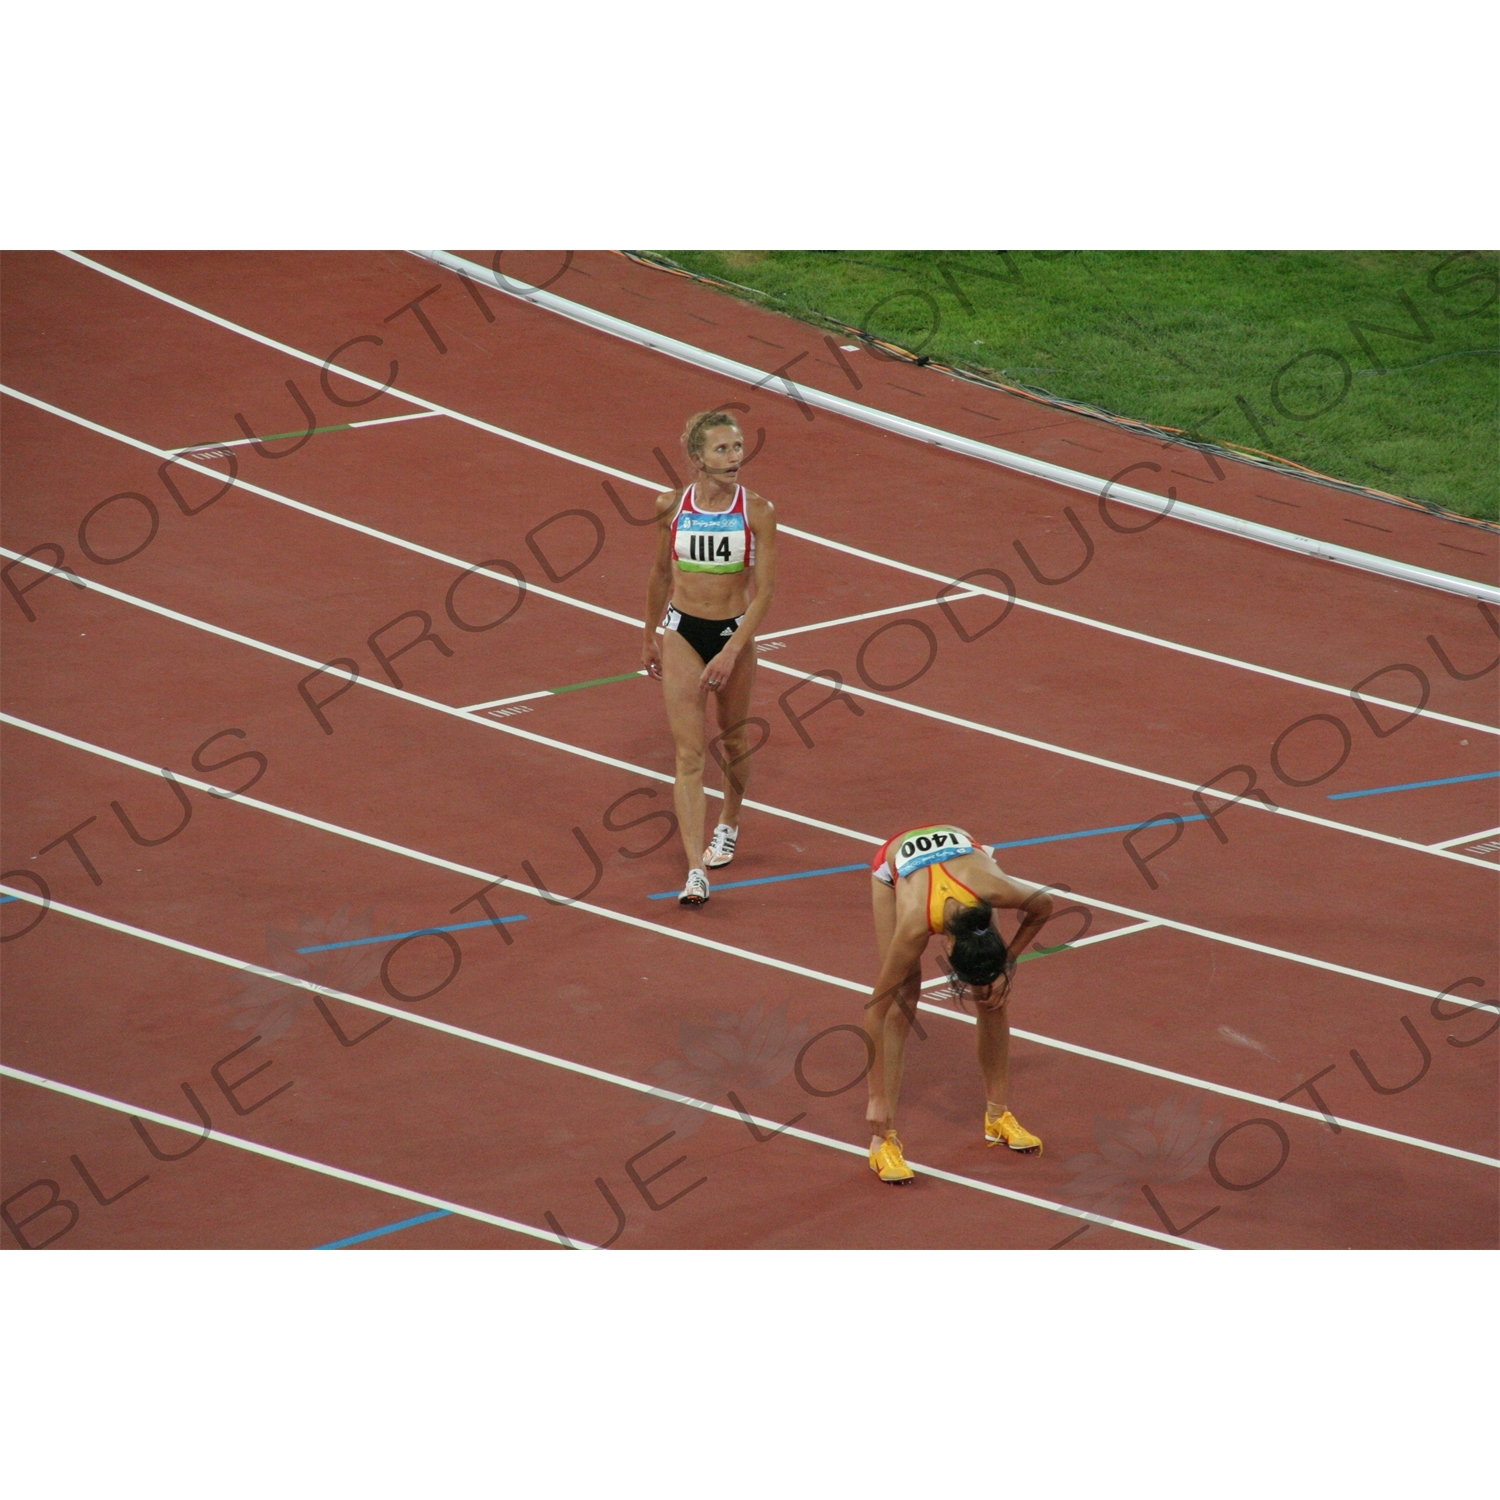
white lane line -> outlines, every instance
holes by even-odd
[[[1280,1101],[1272,1101],[1228,1086],[1214,1084],[1206,1086],[1213,1092],[1261,1107],[1272,1107],[1293,1112],[1326,1124],[1329,1118],[1334,1119],[1340,1128],[1438,1152],[1456,1158],[1493,1168],[1500,1168],[1500,1159],[1439,1144],[1376,1127],[1364,1125],[1338,1116],[1329,1117],[1310,1109],[1289,1106]],[[1102,1063],[1120,1065],[1193,1088],[1205,1088],[1204,1084],[1190,1076],[1121,1059],[1101,1051],[1049,1038],[1048,1045]],[[962,1012],[919,1000],[918,1009],[977,1026],[977,1018]],[[1030,1041],[1038,1040],[1033,1033],[1012,1026],[1011,1035]]]
[[[435,411],[425,411],[353,422],[323,429],[319,432],[343,431],[429,418],[442,414]],[[234,447],[275,440],[264,438],[242,438],[220,442],[198,443],[174,450],[167,450],[174,454],[207,454]]]
[[[1500,834],[1500,827],[1495,827],[1429,846],[1435,849],[1445,849],[1474,842]]]
[[[1069,949],[1077,949],[1156,927],[1162,925],[1157,920],[1154,919],[1102,933],[1083,937],[1073,941],[1066,945]]]
[[[867,994],[869,986],[751,950],[743,949],[681,929],[670,928],[616,910],[580,900],[556,901],[535,887],[241,794],[233,799],[275,816],[426,864],[500,886],[523,895],[581,909],[589,914],[863,995]],[[1225,937],[1231,944],[1424,996],[1445,999],[1469,1009],[1497,1012],[1496,1006],[1424,988],[1270,948],[1244,940]],[[0,712],[0,721],[154,776],[162,774],[159,767]],[[1175,928],[1203,936],[1215,936],[1200,929],[1069,893],[1073,900],[1133,916],[1140,922]],[[176,775],[177,783],[224,798],[223,793],[208,783],[183,775]],[[1262,1100],[1266,1105],[1297,1113],[1297,1107]],[[1212,1090],[1218,1086],[1202,1080],[1199,1086]],[[1148,1072],[1150,1066],[1130,1064]],[[33,904],[44,905],[40,898],[33,898]],[[5,887],[6,894],[22,894]]]
[[[621,470],[590,460],[404,391],[351,369],[330,363],[172,296],[71,250],[59,250],[61,255],[172,306],[300,361],[409,403],[527,447],[625,481],[661,491],[671,487],[637,478]]]
[[[788,1135],[851,1155],[868,1157],[867,1148],[721,1106],[490,1036],[323,986],[54,901],[50,910],[239,971],[275,980],[285,984],[575,1074],[743,1123],[747,1119],[763,1130]],[[1195,1249],[1215,1248],[1155,1231],[1126,1221],[1111,1219],[1028,1194],[911,1161],[913,1168],[941,1180],[1148,1238]],[[147,1111],[133,1111],[161,1122],[201,1135],[201,1128]],[[37,906],[47,905],[37,894],[16,890],[14,895]],[[268,1155],[283,1155],[235,1138],[224,1139]],[[506,1227],[516,1227],[560,1243],[555,1237],[506,1222]],[[435,1199],[416,1198],[440,1207],[453,1207]],[[452,1211],[477,1216],[477,1212],[454,1207]],[[0,885],[0,891],[11,895],[12,888]],[[372,1185],[370,1179],[352,1179]]]
[[[586,1077],[705,1110],[731,1120],[741,1117],[733,1110],[494,1037],[421,1014],[344,992],[53,900],[50,910],[127,936],[258,977],[272,979],[286,985]],[[1228,1086],[1037,1034],[1012,1030],[1034,1044],[1083,1056],[1102,1063],[1249,1102],[1257,1106],[1325,1123],[1327,1117],[1318,1110],[1264,1097]],[[1336,1116],[1341,1128],[1499,1168],[1500,1161],[1448,1146]],[[798,1129],[787,1133],[856,1154],[868,1154],[858,1146]],[[0,892],[40,907],[50,904],[34,893],[0,884]],[[867,987],[833,976],[804,971],[812,977],[836,987],[867,993]],[[922,1008],[957,1019],[972,1020],[965,1014],[919,1002]],[[506,882],[511,888],[539,897],[536,889]],[[757,1125],[771,1130],[775,1123],[751,1115]],[[970,1179],[949,1178],[969,1186]]]
[[[235,478],[231,486],[316,518],[461,570],[467,570],[517,589],[522,586],[509,574],[476,567],[462,560],[253,484],[242,478]],[[226,483],[225,473],[109,428],[12,387],[0,384],[0,392],[59,418],[184,469],[204,475],[222,485]],[[528,592],[640,629],[640,622],[606,608],[566,596],[528,581],[524,586]]]
[[[1413,705],[1360,692],[1356,701],[1352,690],[1150,635],[1009,594],[971,581],[960,585],[974,594],[1009,603],[1013,600],[1015,606],[1125,638],[1334,695],[1349,701],[1386,707],[1404,713],[1412,713]],[[784,533],[857,558],[952,587],[956,582],[945,575],[813,534],[778,521],[778,534]],[[1424,708],[1417,711],[1420,717],[1500,736],[1500,725],[1471,721]]]
[[[1143,924],[1148,923],[1269,956],[1433,999],[1439,999],[1471,1009],[1500,1015],[1500,1006],[1486,1002],[1465,1000],[1456,995],[1371,973],[1176,920],[1144,912],[1102,899],[1067,890],[1068,901],[1137,919]],[[1036,890],[1055,891],[1057,887],[1041,885],[1012,875],[1016,882]]]
[[[1037,955],[1044,956],[1080,948],[1143,931],[1163,924],[1153,919],[1075,940],[1054,948],[1040,947],[1033,949]],[[922,983],[920,987],[923,991],[951,984],[950,976],[942,975]]]
[[[204,1130],[200,1122],[183,1120],[11,1067],[0,1063],[0,1075],[111,1110],[138,1117],[166,1127],[365,1188],[393,1197],[424,1205],[563,1247],[565,1242],[554,1233],[527,1224],[290,1153],[214,1129]],[[572,1241],[575,1248],[596,1249],[600,1247],[581,1241]]]
[[[1133,918],[1139,923],[1153,922],[1203,938],[1433,998],[1448,998],[1471,1008],[1496,1010],[1483,1002],[1471,1001],[1274,947],[1072,892],[1072,900]],[[396,698],[598,763],[671,784],[672,776],[460,710],[362,676],[355,681]],[[82,584],[121,601],[301,665],[313,664],[312,660],[87,580],[79,579]],[[1,712],[0,720],[84,750],[159,775],[157,767]],[[747,799],[745,805],[768,814],[844,836],[868,845],[880,846],[885,839]],[[222,790],[179,776],[178,781],[196,786],[222,799]],[[314,825],[344,833],[333,825],[323,825],[300,814],[283,813]],[[279,812],[284,812],[240,794],[239,799]],[[42,571],[53,571],[34,560],[30,565]],[[17,556],[0,546],[0,555]]]
[[[321,361],[297,349],[189,303],[77,253],[60,251],[64,256],[176,308],[304,362],[335,373],[479,429],[658,493],[672,487],[622,471],[496,426],[353,372]],[[1164,649],[1174,651],[1347,698],[1350,690],[1153,636],[1017,597],[1015,607],[1032,610]],[[943,575],[781,524],[778,531],[881,565],[953,586],[956,582]],[[1471,722],[1423,708],[1420,716],[1500,736],[1500,726]],[[1411,705],[1363,694],[1365,702],[1407,712]],[[963,585],[975,592],[1004,601],[1012,597],[974,584]]]
[[[805,673],[776,662],[761,660],[761,669],[839,688],[841,692],[937,721],[1127,775],[1230,803],[1233,797],[1190,781],[1136,767],[946,713],[840,681],[832,684],[824,672]],[[1357,825],[1347,824],[1280,805],[1269,806],[1247,797],[1235,805],[1389,845],[1492,870],[1496,865],[1442,848],[1426,845]]]
[[[763,632],[757,636],[757,640],[772,640],[835,627],[889,615],[909,612],[920,608],[936,606],[943,602],[952,603],[983,596],[972,590],[964,593],[948,596],[943,600],[928,598],[913,603],[879,609],[858,614],[777,631]]]
[[[669,928],[646,919],[577,899],[556,898],[530,885],[261,800],[244,793],[227,794],[209,783],[172,771],[175,783],[215,796],[216,800],[236,802],[274,816],[390,853],[558,905],[563,905],[632,927],[744,959],[803,977],[837,985],[865,995],[869,987],[836,978],[791,962],[709,939],[685,929]],[[0,711],[0,722],[156,777],[162,776],[163,768]]]
[[[1438,590],[1500,604],[1500,588],[1185,503],[1051,463],[941,429],[805,385],[799,387],[777,371],[767,371],[703,349],[523,283],[502,284],[511,279],[443,250],[415,250],[408,252],[510,296],[612,336],[806,406],[815,406],[873,427],[1097,497],[1106,497],[1151,513],[1304,555]],[[776,392],[768,383],[781,378],[785,390]]]
[[[415,694],[361,674],[355,684],[415,705],[597,763],[672,785],[675,779],[671,775],[510,725]],[[60,572],[66,579],[115,600],[238,644],[316,670],[323,670],[324,663],[193,617],[78,575],[65,568],[58,570],[0,545],[0,554],[42,572]],[[825,821],[746,799],[745,806],[810,827],[877,845],[884,841]],[[723,791],[705,788],[705,794],[723,799]]]
[[[488,709],[554,696],[549,690],[542,690],[510,697],[466,706],[460,711],[466,714],[476,714]]]
[[[845,683],[841,691],[890,707],[1111,770],[1191,792],[1200,790],[1197,784],[957,717]],[[493,571],[347,519],[242,480],[234,480],[234,486],[322,520],[461,569],[519,587],[509,575]],[[1372,830],[1279,806],[1272,808],[1248,798],[1238,805],[1430,855],[1493,870],[1496,865],[1442,848],[1423,845]],[[171,458],[166,452],[10,387],[0,385],[1,392],[60,418],[157,457]],[[641,629],[643,621],[533,585],[526,586],[537,594]],[[817,681],[822,674],[808,674],[762,659],[764,669],[807,681]],[[175,463],[225,483],[221,472],[178,458]],[[1204,792],[1228,804],[1234,800],[1226,794]]]

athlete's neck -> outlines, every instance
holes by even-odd
[[[694,503],[704,509],[727,509],[733,502],[739,486],[737,476],[717,477],[703,472],[694,485]]]

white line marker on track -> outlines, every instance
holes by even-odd
[[[1500,827],[1495,827],[1441,842],[1430,846],[1435,849],[1445,849],[1474,842],[1500,834]]]
[[[232,800],[302,825],[502,887],[553,905],[562,905],[629,926],[863,995],[869,992],[868,986],[768,955],[720,942],[683,929],[670,928],[617,910],[581,900],[557,900],[536,887],[303,814],[241,793]],[[1469,1009],[1497,1012],[1494,1005],[1419,987],[1296,955],[1289,955],[1240,939],[1224,939],[1234,944],[1380,984],[1431,998],[1443,998]],[[154,776],[162,774],[159,767],[0,712],[0,721]],[[1069,893],[1073,900],[1137,917],[1140,921],[1206,935],[1199,929]],[[1280,1101],[1248,1096],[1265,1107],[1321,1119],[1317,1113]],[[225,801],[222,791],[203,781],[173,773],[178,784],[213,794]],[[1111,1059],[1133,1070],[1176,1079],[1186,1075],[1166,1074],[1152,1065]],[[112,926],[110,920],[53,902],[51,906],[84,919]],[[1456,1149],[1394,1135],[1390,1137],[1454,1155]],[[40,898],[9,887],[0,887],[5,892],[44,906],[48,904]],[[1196,1086],[1210,1091],[1240,1093],[1206,1080],[1194,1080]],[[268,977],[285,978],[275,971],[243,964],[237,965]],[[1376,1128],[1349,1122],[1349,1128],[1380,1135],[1391,1135]],[[1051,1046],[1051,1040],[1032,1033],[1027,1039]],[[303,981],[286,981],[306,988],[323,989]],[[1068,1050],[1072,1044],[1055,1044]],[[140,928],[128,930],[142,936]],[[209,950],[192,950],[206,955]]]
[[[1157,637],[969,582],[960,585],[975,594],[1004,602],[1013,601],[1015,606],[1139,642],[1334,695],[1348,701],[1356,701],[1349,689]],[[953,587],[955,581],[942,574],[778,523],[778,531],[854,557]],[[1381,706],[1465,728],[1500,736],[1500,726],[1459,718],[1425,708],[1415,710],[1413,705],[1361,693],[1358,698],[1367,704]]]
[[[211,962],[317,994],[585,1076],[703,1109],[730,1119],[740,1118],[736,1111],[493,1037],[410,1011],[352,995],[59,902],[45,900],[35,893],[0,884],[0,892],[73,918]],[[1325,1124],[1327,1117],[1318,1111],[1055,1039],[1013,1028],[1013,1034],[1036,1044],[1240,1100]],[[1336,1116],[1342,1128],[1500,1169],[1500,1160]],[[806,969],[803,974],[835,987],[866,994],[868,986]],[[860,1147],[795,1129],[789,1133],[864,1155]],[[772,960],[709,941],[701,945],[775,964]],[[537,889],[506,880],[502,884],[521,893],[545,899]],[[923,1007],[965,1021],[966,1015],[921,1003]],[[671,929],[655,928],[661,935],[682,936]],[[774,1123],[752,1116],[757,1125],[768,1128]]]
[[[1152,919],[1102,933],[1083,937],[1066,944],[1068,949],[1077,949],[1161,926],[1159,921]]]
[[[1341,1129],[1346,1129],[1436,1150],[1444,1154],[1494,1168],[1500,1168],[1500,1159],[1422,1141],[1416,1138],[1353,1122],[1344,1117],[1332,1117]],[[1062,1050],[1103,1063],[1121,1063],[1111,1054],[1055,1039],[1050,1044]],[[1252,1094],[1225,1086],[1213,1085],[1211,1091],[1263,1107],[1275,1107],[1285,1110],[1289,1106],[1279,1101],[1273,1102]],[[919,1000],[917,1008],[976,1026],[976,1017]],[[1153,1076],[1194,1088],[1203,1088],[1202,1083],[1188,1076],[1164,1069],[1152,1068]],[[1326,1124],[1329,1118],[1316,1111],[1298,1107],[1293,1111]],[[1030,1041],[1037,1040],[1033,1033],[1012,1026],[1011,1035]]]
[[[1,1064],[0,1076],[62,1094],[94,1105],[141,1118],[157,1124],[381,1193],[431,1207],[563,1247],[565,1243],[555,1233],[487,1212],[293,1154],[214,1129],[204,1130],[200,1122],[190,1122]],[[574,1240],[573,1248],[598,1249],[596,1245]]]
[[[460,711],[466,714],[475,714],[491,709],[553,696],[547,689],[511,697],[465,706]]]
[[[742,1123],[747,1118],[757,1127],[865,1158],[868,1148],[727,1108],[443,1022],[340,991],[142,929],[53,901],[50,910],[239,971],[279,981],[288,985],[599,1081],[687,1106]],[[1116,1220],[980,1180],[965,1177],[912,1161],[911,1165],[922,1173],[948,1182],[1151,1239],[1193,1249],[1211,1249],[1215,1247],[1165,1234],[1122,1220]],[[302,1160],[231,1137],[219,1137],[229,1143],[304,1165]],[[202,1127],[146,1111],[133,1112],[199,1135]],[[49,905],[35,894],[0,885],[0,891],[39,906]],[[405,1193],[417,1200],[474,1217],[478,1213],[436,1200]],[[506,1226],[558,1242],[555,1236],[506,1222]],[[93,1095],[94,1101],[129,1109]],[[20,1075],[27,1081],[47,1083],[30,1075]],[[372,1179],[353,1179],[375,1187]]]
[[[242,478],[235,478],[233,487],[365,536],[516,588],[521,587],[510,575],[476,567],[463,560],[253,484]],[[227,479],[223,472],[200,464],[97,423],[14,388],[0,384],[0,393],[127,446],[222,483]],[[561,594],[529,582],[525,586],[528,592],[640,629],[640,622],[618,612]]]
[[[1056,948],[1038,949],[1033,950],[1041,956],[1049,956],[1053,953],[1077,949],[1161,926],[1159,921],[1152,919],[1071,941]],[[921,989],[925,990],[942,987],[951,983],[950,975],[942,975],[922,983]]]
[[[934,720],[1123,774],[1213,798],[1229,804],[1402,848],[1488,869],[1496,868],[1489,862],[1356,825],[1348,824],[1280,805],[1269,806],[1248,797],[1236,803],[1232,796],[1184,779],[1150,771],[912,703],[840,681],[835,685],[823,672],[805,673],[775,662],[762,661],[761,668],[810,682],[837,686],[841,692]]]
[[[673,776],[511,725],[404,690],[361,674],[355,684],[406,702],[600,764],[672,785]],[[238,644],[319,671],[326,664],[85,578],[65,568],[58,570],[0,546],[0,554],[42,572],[59,572],[63,577],[115,600]],[[807,826],[875,845],[885,841],[818,819],[762,804],[747,798],[742,805]],[[707,795],[723,798],[719,789],[705,788]]]
[[[462,423],[660,494],[670,487],[557,448],[392,387],[387,388],[375,379],[335,365],[326,365],[330,371],[400,399],[450,417]],[[1125,628],[1016,596],[1014,605],[1158,647],[1348,698],[1347,689]],[[57,253],[171,306],[316,367],[325,368],[325,362],[281,342],[184,301],[81,254],[65,250]],[[953,586],[954,579],[782,524],[778,528],[782,533],[863,558],[874,563]],[[1500,736],[1500,726],[1467,721],[1423,708],[1420,716]],[[1366,702],[1408,713],[1412,706],[1363,694]],[[1010,596],[972,584],[965,584],[971,591],[1002,600]]]
[[[909,604],[888,607],[859,614],[809,624],[777,631],[765,632],[757,636],[758,641],[776,640],[791,636],[827,629],[889,615],[909,612],[921,608],[937,606],[941,602],[954,603],[985,596],[972,590],[964,593],[947,596],[943,600],[928,598]]]
[[[1070,891],[1071,900],[1133,918],[1139,922],[1151,922],[1203,938],[1433,998],[1452,999],[1454,1003],[1494,1011],[1495,1007],[1375,975],[1318,959],[1079,894]],[[670,784],[672,776],[563,742],[430,700],[361,675],[356,682],[374,690],[455,717],[589,760]],[[82,578],[78,582],[110,597],[235,642],[302,665],[318,665],[312,659],[250,638]],[[158,767],[0,712],[0,722],[10,722],[16,726],[153,774],[160,774]],[[768,814],[844,836],[867,845],[879,846],[887,840],[748,799],[743,804]],[[262,803],[238,793],[236,798],[326,829],[375,843],[379,841]],[[179,775],[178,780],[223,798],[222,790]],[[55,571],[31,559],[28,564],[40,571]],[[441,864],[442,860],[387,846]],[[19,556],[0,546],[0,555]]]
[[[376,419],[371,419],[343,424],[322,430],[325,432],[350,430],[430,418],[441,414],[436,411],[423,411]],[[275,439],[255,438],[244,438],[220,442],[198,443],[174,450],[167,450],[173,454],[207,454],[238,446],[243,446]]]
[[[1201,789],[1197,783],[1131,766],[963,718],[843,682],[841,691],[902,711],[1131,776],[1193,793]],[[241,480],[232,483],[261,497],[409,551],[518,587],[514,579],[322,510]],[[1498,868],[1491,862],[1281,806],[1270,807],[1247,797],[1239,806],[1489,870]],[[124,435],[15,389],[0,384],[0,392],[134,448],[163,458],[171,455],[140,440]],[[540,595],[642,629],[642,621],[532,585],[526,586]],[[807,674],[777,663],[761,660],[766,670],[808,682],[820,681],[822,673]],[[186,459],[175,459],[177,464],[223,482],[224,474]],[[1207,790],[1203,794],[1234,805],[1232,795]]]

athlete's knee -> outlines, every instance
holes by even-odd
[[[735,725],[716,736],[714,743],[726,759],[733,760],[741,758],[750,745],[750,736],[745,725]]]
[[[748,762],[766,743],[770,734],[770,724],[765,720],[754,715],[742,720],[724,725],[710,743],[708,749],[722,770],[729,772],[737,770],[742,779],[748,770]]]
[[[689,777],[702,778],[705,758],[702,746],[678,746],[676,750],[675,765],[678,778]]]

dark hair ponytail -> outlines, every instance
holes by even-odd
[[[950,976],[955,983],[983,993],[978,996],[981,1003],[991,1007],[1000,1005],[1006,997],[1015,965],[1004,940],[993,924],[993,907],[982,900],[977,906],[961,906],[945,924],[945,929],[952,940],[948,961]]]

